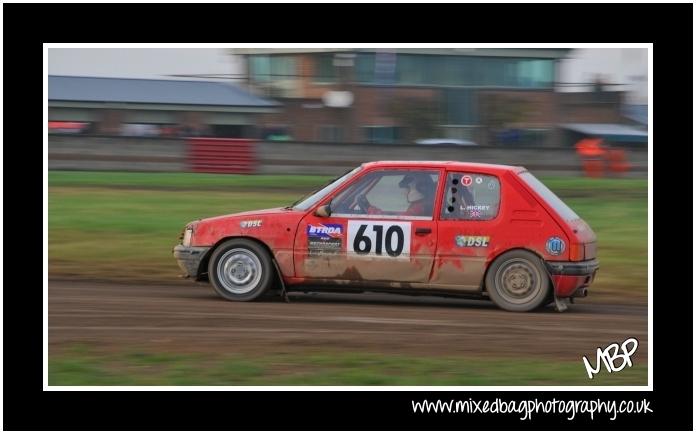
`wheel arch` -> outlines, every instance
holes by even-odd
[[[501,256],[512,251],[525,251],[533,254],[540,259],[543,265],[543,269],[546,274],[548,278],[551,289],[551,293],[554,294],[555,292],[555,288],[553,280],[551,275],[546,265],[546,260],[538,251],[525,247],[516,246],[503,250],[499,252],[493,257],[487,263],[485,272],[484,272],[481,284],[482,288],[482,292],[487,292],[486,283],[487,277],[493,263]]]
[[[247,236],[238,236],[234,235],[232,236],[224,237],[219,240],[209,249],[199,265],[198,272],[196,280],[209,280],[208,269],[209,261],[214,251],[223,243],[235,239],[243,239],[255,242],[264,249],[269,255],[272,261],[276,261],[274,253],[267,244],[258,238]],[[275,279],[280,279],[283,277],[278,275],[276,268],[274,266],[272,272]]]

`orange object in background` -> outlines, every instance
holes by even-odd
[[[583,167],[586,176],[596,178],[604,176],[605,164],[604,158],[607,150],[601,146],[603,139],[589,138],[578,141],[575,146],[579,155],[582,159]]]
[[[623,149],[610,149],[607,153],[609,170],[613,173],[619,174],[623,174],[630,170],[631,165],[627,160],[625,152]]]
[[[627,159],[625,150],[617,148],[607,148],[602,146],[603,139],[595,138],[586,138],[578,142],[575,146],[580,157],[581,157],[584,171],[586,176],[597,178],[603,176],[606,169],[613,174],[623,174],[629,171],[631,166]]]
[[[582,157],[603,157],[606,151],[601,145],[603,141],[602,139],[589,138],[578,141],[575,146],[579,155]]]
[[[588,159],[583,161],[583,169],[586,176],[594,178],[599,178],[604,175],[605,167],[605,162],[600,159]]]

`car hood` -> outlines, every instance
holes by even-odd
[[[267,209],[250,211],[212,217],[195,221],[189,224],[193,229],[193,239],[196,245],[211,245],[221,238],[231,236],[243,236],[266,237],[274,233],[285,232],[287,228],[296,228],[299,221],[307,212],[280,207]]]
[[[196,223],[200,224],[217,223],[227,220],[234,220],[253,217],[256,216],[265,216],[275,214],[289,214],[298,211],[282,207],[273,208],[258,210],[248,211],[200,219]]]

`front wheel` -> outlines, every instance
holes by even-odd
[[[259,298],[269,289],[273,280],[273,267],[270,256],[264,248],[257,243],[246,239],[234,239],[225,242],[218,246],[211,256],[208,267],[209,278],[216,292],[221,296],[232,301],[251,301]]]
[[[548,276],[541,259],[531,252],[522,250],[515,250],[503,254],[494,260],[487,273],[485,281],[487,291],[493,302],[501,308],[510,311],[530,311],[539,307],[548,300],[551,285]]]

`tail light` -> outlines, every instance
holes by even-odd
[[[570,243],[569,254],[569,259],[572,261],[579,261],[584,260],[584,245],[582,244],[572,243],[571,245]]]

